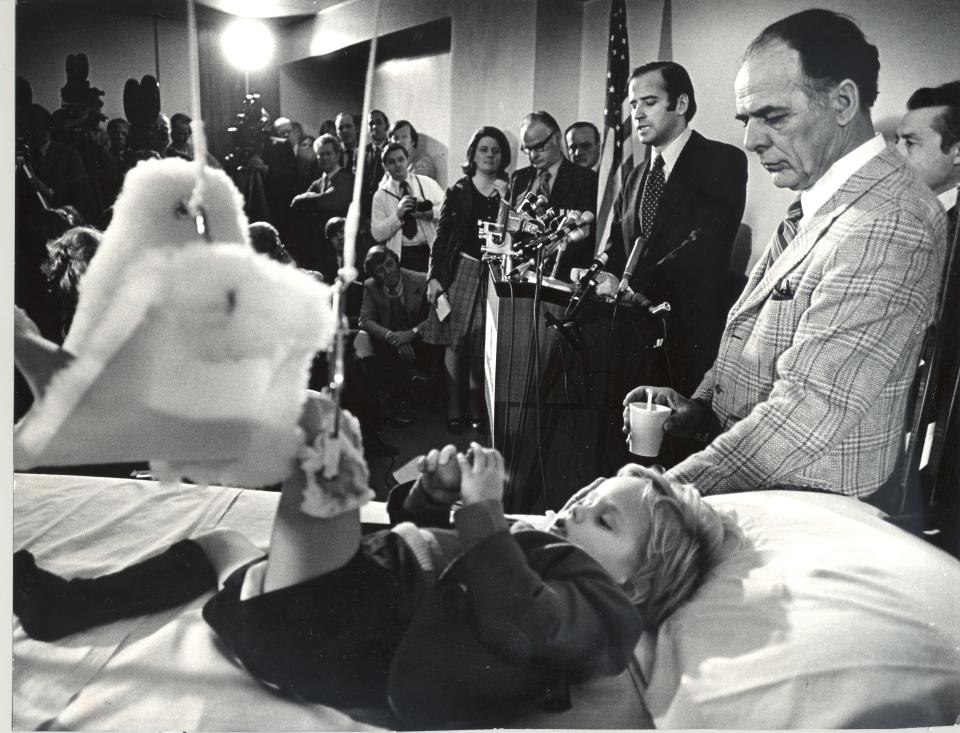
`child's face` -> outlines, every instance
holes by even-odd
[[[547,531],[562,536],[588,553],[619,583],[623,583],[634,574],[638,567],[640,543],[648,532],[650,513],[643,499],[645,486],[650,483],[649,479],[620,476],[605,480],[582,497],[569,503],[556,516]]]

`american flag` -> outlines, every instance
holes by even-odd
[[[632,120],[626,94],[627,80],[630,74],[629,49],[625,0],[612,0],[609,33],[606,81],[606,95],[599,184],[597,224],[599,235],[597,239],[598,251],[604,248],[609,235],[614,205],[627,176],[634,166],[632,138],[633,134]]]

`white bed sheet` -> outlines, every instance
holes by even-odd
[[[98,627],[52,643],[37,642],[26,636],[15,617],[13,627],[13,730],[208,730],[212,731],[281,730],[375,730],[330,707],[292,702],[263,687],[219,650],[215,638],[200,616],[205,597],[176,609]],[[218,487],[163,488],[154,482],[99,478],[18,474],[14,480],[14,549],[28,548],[42,566],[65,576],[100,574],[118,569],[163,550],[172,543],[201,530],[225,525],[239,529],[265,547],[279,494]],[[381,504],[363,511],[365,521],[380,521],[385,515]]]

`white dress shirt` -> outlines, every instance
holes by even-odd
[[[855,173],[874,157],[882,152],[887,147],[882,135],[878,133],[873,137],[833,163],[827,171],[808,189],[802,192],[800,196],[803,215],[800,221],[801,226],[821,208],[846,182]]]
[[[669,179],[670,173],[675,166],[688,140],[690,139],[692,132],[691,128],[687,127],[675,138],[670,142],[660,151],[653,150],[654,154],[650,157],[650,161],[648,167],[652,164],[657,154],[662,155],[664,162],[663,172],[665,182]]]

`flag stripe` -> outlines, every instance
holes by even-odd
[[[605,88],[605,102],[597,215],[598,236],[597,241],[598,250],[605,248],[609,234],[614,206],[626,178],[633,166],[632,133],[632,121],[626,97],[626,86],[630,71],[625,0],[612,0],[611,7]]]

